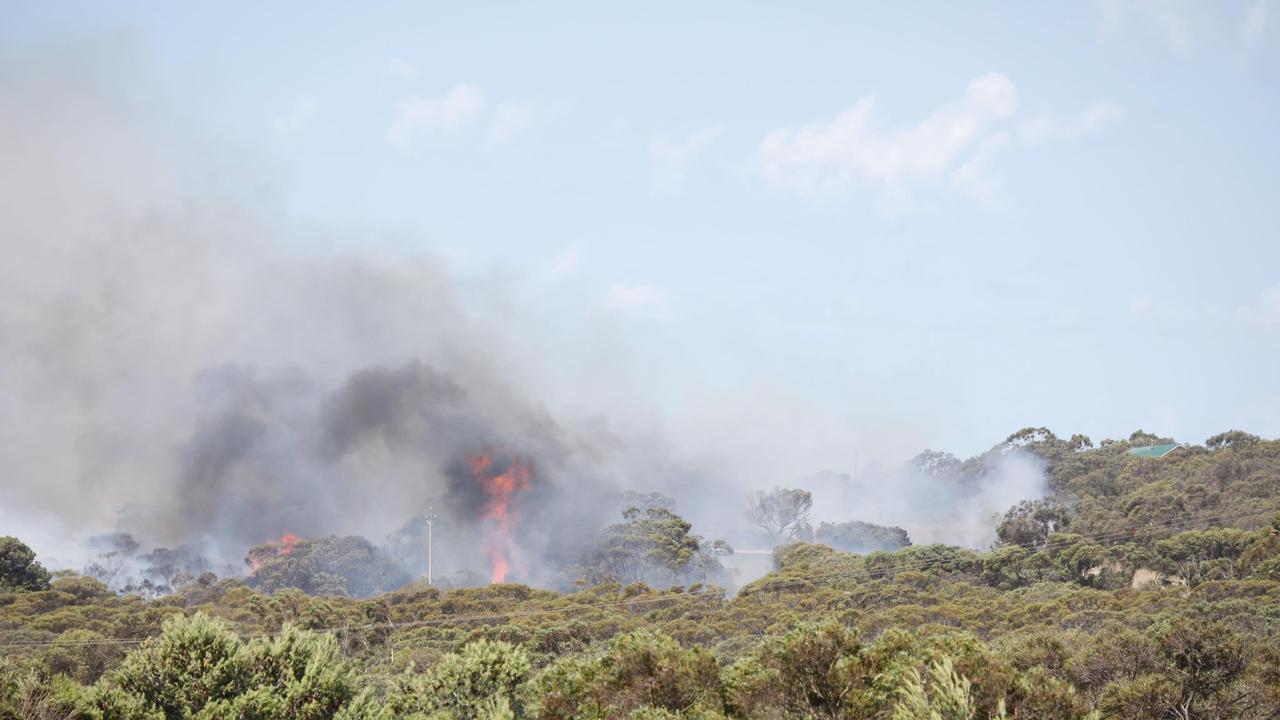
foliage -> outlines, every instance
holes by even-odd
[[[365,597],[397,588],[405,584],[409,579],[392,558],[363,538],[353,536],[341,537],[332,536],[313,540],[302,540],[293,545],[288,553],[280,553],[271,545],[260,546],[250,551],[250,557],[264,558],[248,583],[268,593],[294,587],[312,595],[349,595],[355,597]]]
[[[918,671],[912,667],[906,681],[899,689],[900,699],[893,709],[892,720],[972,720],[978,712],[970,691],[970,681],[956,673],[950,659],[945,657],[940,661],[930,663],[927,672],[928,680],[927,684]],[[1007,717],[1002,704],[994,717],[1002,719]]]
[[[860,521],[838,523],[820,523],[815,532],[815,541],[829,546],[838,550],[851,552],[891,551],[912,545],[907,532],[899,527],[888,527]]]
[[[616,636],[604,651],[593,656],[564,658],[550,666],[539,678],[540,716],[545,719],[637,717],[682,717],[688,710],[700,714],[722,712],[720,668],[714,656],[701,648],[685,649],[670,637],[646,629]]]
[[[388,709],[396,718],[431,718],[435,720],[508,717],[513,718],[526,718],[526,701],[532,666],[525,651],[506,642],[481,640],[468,644],[461,652],[448,654],[426,675],[403,674],[388,698]]]
[[[1021,502],[1006,512],[997,529],[997,535],[1002,543],[1033,547],[1042,546],[1051,534],[1065,530],[1070,524],[1067,510],[1048,500],[1028,500]]]
[[[720,541],[704,545],[702,538],[691,533],[690,523],[664,507],[651,507],[644,510],[633,507],[622,512],[625,522],[612,525],[605,529],[596,543],[585,551],[579,563],[571,571],[591,583],[630,583],[643,582],[658,585],[716,580],[723,575],[724,569],[715,555],[733,551]]]
[[[0,538],[0,592],[25,591],[35,591],[48,589],[51,574],[36,560],[34,551],[15,537],[4,536]]]
[[[81,714],[109,717],[219,718],[234,717],[266,718],[285,717],[307,720],[368,715],[374,709],[351,664],[344,660],[332,636],[313,634],[288,626],[275,638],[258,638],[247,644],[223,624],[198,613],[190,618],[179,616],[165,623],[162,633],[129,655],[119,670],[103,679],[88,692],[80,694]]]
[[[1030,427],[975,461],[932,460],[960,482],[982,482],[982,465],[1014,449],[1043,459],[1051,491],[1042,504],[1010,515],[1032,531],[984,552],[940,545],[921,545],[860,555],[806,542],[775,548],[775,570],[732,596],[707,586],[657,588],[611,572],[569,593],[509,585],[442,590],[420,582],[367,598],[309,595],[287,583],[267,589],[265,576],[249,580],[195,578],[164,598],[119,595],[94,578],[62,573],[46,586],[0,593],[0,718],[304,717],[309,718],[869,718],[1000,717],[1042,720],[1280,717],[1280,442],[1236,437],[1161,458],[1134,457],[1127,449],[1152,440],[1147,433],[1097,445]],[[591,555],[598,569],[640,547],[656,584],[695,582],[699,557],[715,558],[684,521],[660,506],[633,513],[616,526],[616,554]]]

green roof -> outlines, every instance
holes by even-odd
[[[1183,447],[1180,443],[1163,444],[1131,448],[1128,453],[1135,456],[1160,458],[1164,456],[1176,449]]]

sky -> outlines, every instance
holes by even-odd
[[[927,446],[972,455],[1027,425],[1099,438],[1125,437],[1138,428],[1194,443],[1230,428],[1280,435],[1280,0],[1106,0],[1059,3],[464,3],[96,3],[7,3],[0,11],[0,48],[6,56],[40,57],[69,48],[93,55],[120,91],[232,179],[248,202],[278,212],[292,254],[431,254],[463,279],[508,284],[511,344],[538,369],[537,397],[550,407],[608,412],[610,403],[642,404],[667,428],[715,425],[713,436],[769,442],[777,428],[811,429],[816,469],[850,470],[869,454],[908,455]]]

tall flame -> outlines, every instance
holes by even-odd
[[[506,553],[515,519],[515,513],[510,504],[516,493],[528,487],[530,475],[528,464],[518,458],[503,472],[496,474],[492,457],[486,453],[468,457],[474,477],[484,488],[487,498],[480,514],[481,519],[486,521],[486,532],[485,551],[492,563],[491,583],[504,583],[509,569],[509,564]]]

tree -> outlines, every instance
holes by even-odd
[[[863,553],[880,550],[885,551],[897,550],[912,545],[908,533],[900,527],[888,527],[860,521],[853,521],[835,524],[822,522],[815,531],[815,540],[838,550]]]
[[[1073,450],[1078,451],[1082,451],[1093,447],[1093,442],[1087,435],[1081,434],[1073,434],[1068,443],[1069,447]]]
[[[181,717],[201,711],[208,704],[232,698],[248,689],[250,671],[238,636],[223,624],[203,615],[191,617],[177,616],[165,622],[161,636],[147,642],[127,657],[124,664],[115,675],[109,688],[126,696],[108,695],[107,702],[114,705],[125,702],[163,713],[165,717]]]
[[[425,675],[416,675],[409,671],[399,677],[387,700],[387,708],[395,718],[429,718],[433,720],[471,720],[526,717],[532,666],[525,649],[502,641],[479,640],[468,644],[460,652],[447,655]]]
[[[1132,445],[1141,446],[1158,444],[1172,441],[1168,438],[1164,438],[1140,429],[1131,433],[1128,442]]]
[[[1181,578],[1190,586],[1195,586],[1207,580],[1232,578],[1238,573],[1237,561],[1257,539],[1257,535],[1249,531],[1230,528],[1215,528],[1210,530],[1184,532],[1156,543],[1154,550],[1162,571]]]
[[[978,710],[970,691],[971,685],[969,680],[955,672],[951,658],[946,657],[930,664],[926,670],[927,682],[915,668],[911,669],[899,691],[899,700],[893,709],[892,720],[974,720]],[[1007,716],[1001,704],[993,720],[1002,720]]]
[[[335,638],[287,626],[275,638],[258,638],[247,644],[221,622],[200,614],[190,617],[178,615],[165,622],[162,633],[130,654],[117,671],[92,689],[85,699],[87,713],[69,716],[144,718],[292,718],[298,720],[373,719],[379,715],[368,691],[362,690],[355,668],[342,657]]]
[[[640,630],[616,636],[603,654],[589,658],[569,657],[557,661],[539,679],[541,702],[539,717],[549,720],[589,717],[704,717],[699,713],[689,713],[693,707],[715,714],[722,710],[720,668],[714,656],[704,648],[684,649],[673,638],[648,630]]]
[[[768,641],[755,653],[741,660],[730,669],[726,682],[729,704],[741,717],[836,718],[873,716],[861,691],[867,689],[874,679],[877,670],[862,661],[863,648],[854,630],[832,621],[819,624],[801,624],[783,636]]]
[[[1218,450],[1236,446],[1256,444],[1261,441],[1258,436],[1245,432],[1237,430],[1231,430],[1208,438],[1205,443],[1206,447],[1211,450]]]
[[[1195,708],[1209,705],[1232,686],[1244,673],[1247,663],[1244,644],[1226,627],[1220,624],[1186,619],[1180,619],[1169,623],[1157,625],[1153,633],[1166,663],[1167,675],[1174,678],[1179,692],[1175,708],[1185,717],[1200,717]],[[1229,715],[1215,713],[1210,716],[1225,717]]]
[[[759,491],[751,499],[746,515],[749,521],[763,529],[779,541],[795,537],[798,529],[808,523],[813,500],[810,492],[803,490],[774,488],[771,492]]]
[[[35,551],[13,536],[0,537],[0,592],[31,591],[40,591],[49,589],[50,574],[36,559]]]
[[[363,597],[395,589],[407,583],[410,578],[390,556],[361,537],[353,536],[340,537],[332,536],[311,540],[301,540],[289,546],[288,552],[282,552],[279,546],[272,544],[260,545],[250,550],[248,561],[260,563],[249,581],[249,585],[269,593],[286,588],[297,588],[310,595],[345,595]]]
[[[1120,717],[1144,720],[1245,717],[1239,713],[1240,704],[1248,699],[1250,693],[1240,691],[1235,687],[1247,668],[1246,644],[1221,624],[1180,617],[1156,623],[1148,633],[1155,642],[1156,660],[1140,674],[1111,683],[1102,694],[1098,705],[1104,717]],[[1117,641],[1109,638],[1104,644],[1114,645]]]
[[[592,583],[615,582],[625,584],[641,582],[657,585],[713,579],[724,571],[716,556],[733,552],[723,541],[716,541],[704,547],[702,538],[691,533],[691,524],[671,511],[661,507],[653,507],[643,510],[633,507],[623,512],[625,522],[612,525],[605,529],[598,540],[583,555],[578,566],[571,569]]]
[[[618,499],[620,503],[616,508],[622,510],[634,507],[643,510],[654,508],[660,508],[675,512],[676,508],[676,501],[671,497],[659,492],[643,492],[627,490],[621,493]]]
[[[1058,439],[1056,435],[1046,427],[1025,427],[1006,438],[1005,445],[1013,447],[1022,447],[1039,444],[1052,443]]]
[[[910,460],[909,465],[921,474],[931,478],[944,478],[955,474],[961,466],[961,461],[953,455],[944,451],[925,450]]]
[[[1027,500],[1020,503],[1007,511],[997,528],[997,535],[1001,542],[1029,547],[1042,545],[1049,535],[1066,529],[1070,524],[1070,517],[1066,509],[1049,500]]]

